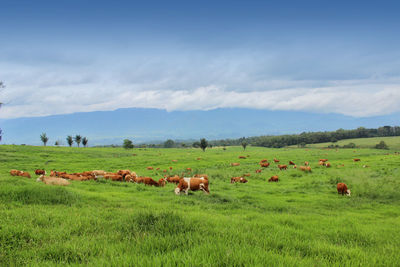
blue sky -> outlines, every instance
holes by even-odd
[[[39,116],[130,107],[160,108],[170,110],[205,110],[222,107],[238,107],[277,110],[289,110],[322,113],[338,113],[359,117],[389,114],[400,111],[400,20],[399,16],[400,6],[396,1],[142,1],[2,1],[0,3],[0,78],[7,86],[0,94],[0,100],[6,104],[0,111],[0,118]]]

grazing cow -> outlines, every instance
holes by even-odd
[[[240,156],[237,158],[242,159],[246,159],[246,157],[244,156]]]
[[[267,163],[261,163],[260,166],[266,168],[270,166],[270,163],[266,162]]]
[[[174,168],[170,166],[169,169],[172,170]]]
[[[246,179],[242,177],[232,177],[231,179],[231,183],[235,183],[239,182],[242,183],[246,183],[248,182],[247,179]]]
[[[258,169],[254,172],[259,173],[263,172],[262,171],[261,169]]]
[[[26,177],[27,178],[31,178],[31,176],[28,172],[20,171],[18,175],[19,176]]]
[[[296,164],[292,161],[289,161],[289,165],[294,165]]]
[[[243,176],[250,177],[250,173],[246,173],[244,174],[243,175]]]
[[[15,169],[11,169],[13,170],[10,170],[10,175],[14,176],[18,176],[20,171]]]
[[[35,172],[36,175],[45,175],[46,174],[45,170],[36,169]]]
[[[123,179],[123,176],[118,174],[112,173],[104,175],[104,178],[107,179],[111,179],[113,181],[121,181],[122,183]]]
[[[229,165],[234,166],[239,166],[241,164],[239,163],[232,163]]]
[[[297,167],[296,163],[293,167],[295,170]]]
[[[260,165],[262,163],[268,162],[268,160],[266,159],[264,159],[260,161]]]
[[[124,179],[126,175],[131,174],[131,171],[129,170],[119,170],[117,173],[117,174],[122,176]]]
[[[299,170],[306,172],[311,172],[311,167],[309,166],[301,166],[300,165]]]
[[[103,176],[107,173],[103,170],[93,170],[92,173],[94,176],[99,177],[105,177]]]
[[[197,158],[197,160],[201,160],[203,158],[198,157],[200,158]]]
[[[309,164],[308,160],[307,162],[306,160],[304,163],[305,166],[308,166]]]
[[[178,184],[180,179],[182,178],[177,175],[174,176],[170,176],[166,178],[166,181],[169,183],[173,183]]]
[[[344,183],[339,183],[338,182],[337,187],[338,194],[342,194],[342,195],[346,194],[346,195],[350,196],[351,192],[347,187],[348,186]]]
[[[149,166],[148,168],[147,166],[147,170],[153,170],[154,168]]]
[[[208,187],[209,183],[207,179],[199,178],[189,178],[185,177],[181,179],[180,180],[178,185],[175,189],[175,195],[179,195],[181,191],[184,191],[187,196],[189,190],[193,191],[202,190],[204,193],[209,194],[209,189]]]
[[[280,161],[280,160],[274,158],[274,162],[277,163],[281,162]]]
[[[269,182],[278,182],[279,181],[279,177],[276,175],[272,176],[268,181]]]
[[[144,183],[146,185],[153,186],[153,185],[157,187],[159,186],[159,183],[155,181],[150,177],[141,177],[137,178],[137,183]]]
[[[42,175],[35,181],[40,182],[42,182],[48,185],[55,185],[66,186],[70,184],[71,183],[67,180],[62,178],[52,177],[47,177],[43,175]]]
[[[166,168],[165,170],[164,168],[163,172],[167,172]]]
[[[136,178],[136,176],[131,176],[133,175],[129,174],[125,176],[125,182],[135,182]]]
[[[277,167],[281,170],[286,170],[287,169],[287,165],[279,165],[281,164],[277,165]]]
[[[159,166],[157,169],[156,167],[156,170],[160,170]]]
[[[324,162],[328,161],[328,159],[327,159],[319,159],[320,163],[321,161]]]
[[[358,158],[353,159],[354,162],[357,162],[362,161]]]
[[[330,168],[331,166],[332,165],[328,162],[326,162],[325,165],[325,167]]]
[[[158,186],[163,187],[165,186],[166,182],[167,181],[163,178],[161,178],[160,180],[159,178],[158,185]]]
[[[177,162],[179,160],[172,160],[172,162]]]
[[[322,166],[324,165],[324,162],[323,161],[319,161],[319,165]]]
[[[203,178],[208,180],[208,175],[206,174],[196,174],[192,177],[195,178]]]

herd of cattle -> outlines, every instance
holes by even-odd
[[[143,184],[151,186],[163,187],[167,182],[176,184],[175,193],[177,195],[183,192],[187,195],[189,190],[194,191],[200,190],[207,194],[210,194],[209,187],[208,175],[204,174],[196,174],[190,177],[185,177],[177,175],[172,176],[164,175],[165,176],[157,181],[149,177],[138,176],[135,172],[128,170],[120,170],[116,173],[99,170],[87,171],[80,173],[74,173],[60,172],[53,170],[50,171],[50,176],[46,176],[46,170],[35,169],[35,174],[38,175],[37,181],[50,185],[61,185],[65,186],[70,184],[69,180],[78,181],[97,180],[98,178],[102,178],[114,181],[126,182],[130,182],[139,184]],[[297,166],[293,161],[289,161],[288,165],[279,164],[280,160],[274,158],[274,162],[279,170],[287,170],[288,166],[293,166],[293,168],[305,172],[312,172],[309,162],[305,161],[303,166]],[[337,183],[337,190],[339,194],[350,196],[350,191],[345,183]],[[232,177],[230,181],[232,183],[246,183],[249,181],[245,177],[251,176],[249,172],[239,177]],[[27,172],[13,169],[9,171],[12,176],[19,176],[29,178],[32,176]],[[327,159],[319,159],[319,165],[328,168],[332,167],[331,166]],[[267,168],[271,165],[266,158],[259,162],[260,168]],[[268,179],[268,182],[279,182],[279,177],[277,174]],[[240,163],[235,162],[230,164],[232,166],[240,166]],[[263,169],[256,169],[255,173],[261,173]],[[239,155],[239,159],[243,159],[247,157]],[[361,160],[357,158],[353,162],[358,162]],[[153,170],[153,167],[147,167],[148,170]],[[191,168],[185,169],[191,173]],[[363,167],[368,167],[367,165],[363,165]],[[344,166],[343,164],[338,167]]]

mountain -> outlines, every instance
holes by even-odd
[[[183,140],[188,139],[196,139],[204,137],[210,139],[238,138],[243,136],[272,135],[300,133],[306,131],[329,131],[341,128],[350,129],[359,127],[374,128],[386,125],[400,125],[400,113],[388,115],[364,118],[358,118],[337,114],[326,114],[288,111],[275,111],[237,108],[226,108],[203,111],[169,111],[158,109],[130,108],[113,110],[38,117],[21,118],[4,120],[0,120],[0,127],[3,131],[3,144],[28,144],[37,145],[41,144],[39,136],[44,132],[50,137],[49,145],[53,145],[56,140],[60,140],[65,144],[65,136],[78,134],[88,137],[90,145],[121,144],[123,139],[130,138],[136,143],[162,141],[170,138]]]

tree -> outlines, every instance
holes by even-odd
[[[43,143],[45,147],[49,139],[46,134],[47,133],[42,133],[40,136],[41,141],[43,142]]]
[[[175,142],[173,140],[169,139],[168,140],[164,142],[164,148],[171,148],[175,146]]]
[[[247,145],[248,145],[246,141],[243,141],[241,144],[244,150],[246,149]]]
[[[208,145],[208,141],[204,138],[203,138],[201,139],[200,140],[200,147],[203,151],[204,152],[205,152],[205,148],[206,149]]]
[[[83,137],[82,142],[82,143],[84,146],[85,148],[87,146],[88,142],[88,141],[87,137]]]
[[[72,136],[67,136],[67,138],[66,139],[69,146],[70,147],[71,147],[73,143],[73,139]]]
[[[380,143],[376,144],[375,148],[378,149],[389,149],[389,148],[385,142],[384,141],[380,141]]]
[[[193,143],[192,146],[192,147],[197,148],[201,147],[200,146],[200,142],[197,141]]]
[[[123,148],[128,149],[132,149],[134,146],[132,141],[128,139],[125,139],[123,142]]]
[[[59,141],[56,141],[54,145],[57,146],[61,145],[60,144]]]
[[[78,147],[79,147],[82,140],[82,136],[81,135],[77,135],[74,137],[74,141],[76,142]]]

